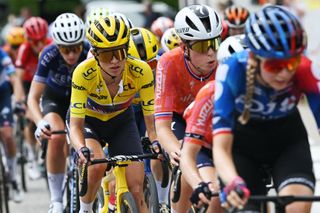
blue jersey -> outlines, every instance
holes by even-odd
[[[58,97],[66,97],[70,96],[71,90],[71,83],[72,75],[73,71],[78,64],[86,59],[90,47],[89,43],[85,42],[84,41],[83,50],[81,53],[77,63],[72,67],[68,67],[62,56],[59,51],[57,45],[53,44],[50,45],[44,49],[39,59],[37,71],[34,77],[35,81],[46,84],[47,89],[54,92]]]
[[[13,73],[15,73],[15,68],[10,57],[8,55],[4,50],[0,48],[0,91],[4,90],[3,89],[8,87],[9,85],[8,79],[8,75],[10,75]]]
[[[319,129],[320,126],[320,69],[317,63],[312,63],[307,57],[303,56],[300,64],[290,84],[285,89],[278,91],[262,85],[255,79],[254,92],[251,104],[250,111],[251,119],[266,120],[270,120],[284,117],[295,111],[302,93],[306,95],[316,120]],[[234,55],[218,67],[216,78],[215,101],[215,106],[213,124],[214,128],[212,133],[217,134],[223,132],[232,132],[235,122],[235,115],[239,115],[243,112],[246,92],[246,69],[249,52],[243,51]]]

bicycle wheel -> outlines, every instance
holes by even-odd
[[[120,212],[123,213],[137,213],[138,211],[136,205],[136,204],[132,195],[130,192],[126,192],[122,194],[121,197]]]
[[[68,183],[70,190],[70,213],[78,212],[80,208],[79,191],[79,176],[77,168],[75,165],[72,165],[71,175],[69,185]]]
[[[152,173],[147,173],[145,174],[144,183],[144,196],[149,212],[150,213],[159,213],[159,203],[157,189],[155,181],[153,177]]]

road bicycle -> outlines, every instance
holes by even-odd
[[[114,167],[112,172],[115,177],[116,183],[115,194],[116,192],[116,212],[123,213],[131,212],[133,213],[138,212],[134,199],[131,193],[129,192],[126,179],[125,172],[128,165],[134,161],[139,161],[145,159],[155,159],[159,156],[156,154],[144,154],[142,155],[120,155],[112,157],[97,159],[92,160],[82,165],[79,179],[80,183],[80,190],[79,195],[84,196],[87,191],[87,187],[88,179],[87,181],[88,170],[88,166],[103,163],[103,164],[107,163],[108,165]],[[107,213],[108,211],[109,196],[108,189],[108,181],[105,180],[104,183],[106,187],[104,187],[104,204],[101,213]]]

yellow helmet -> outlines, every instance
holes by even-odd
[[[135,27],[130,30],[131,37],[130,38],[129,45],[128,54],[136,58],[140,59],[144,61],[148,61],[156,57],[159,48],[158,46],[157,37],[150,31],[144,28],[139,27]]]
[[[182,41],[176,32],[175,28],[168,28],[164,33],[161,39],[161,45],[162,47],[166,52],[179,46],[179,43]]]
[[[93,48],[110,48],[117,47],[122,45],[126,45],[129,41],[130,32],[128,27],[126,25],[122,18],[118,18],[113,16],[108,16],[104,18],[100,18],[92,23],[88,29],[86,33],[86,36],[90,43]]]
[[[21,45],[25,40],[24,33],[24,29],[21,27],[13,27],[9,32],[6,38],[7,41],[9,45],[16,46]]]

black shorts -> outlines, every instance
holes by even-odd
[[[197,168],[208,167],[214,167],[212,156],[212,150],[204,147],[202,147],[196,157],[196,160]]]
[[[84,134],[85,138],[92,138],[100,142],[102,148],[108,142],[108,151],[110,156],[121,155],[132,155],[143,154],[143,152],[139,134],[137,126],[135,120],[134,113],[132,107],[130,107],[122,113],[111,119],[107,121],[102,121],[96,118],[92,117],[86,116],[85,121],[85,127]]]
[[[0,127],[13,126],[13,121],[14,123],[13,116],[13,112],[11,102],[11,98],[12,92],[11,94],[11,89],[8,85],[7,87],[3,87],[0,92],[1,92],[0,111]]]
[[[182,140],[184,138],[186,126],[186,122],[183,118],[183,116],[177,113],[173,112],[173,114],[171,128],[174,134],[177,138],[178,140]]]
[[[70,97],[57,97],[53,92],[48,89],[45,89],[45,90],[42,97],[40,105],[41,105],[41,110],[43,115],[45,115],[52,112],[59,114],[59,115],[63,121],[65,121],[67,112],[70,104]]]
[[[234,132],[233,159],[237,170],[240,176],[246,181],[247,185],[250,190],[252,195],[261,195],[267,192],[265,184],[262,180],[265,176],[261,169],[265,167],[270,168],[270,173],[274,182],[274,186],[277,191],[290,184],[302,184],[314,191],[315,179],[313,171],[313,166],[308,139],[307,133],[298,111],[297,111],[284,118],[267,121],[259,121],[252,119],[246,125],[242,125],[237,121]]]

